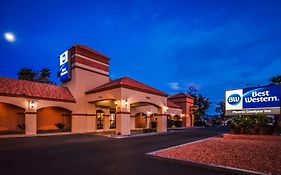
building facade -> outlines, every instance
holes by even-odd
[[[128,77],[124,77],[114,80],[109,79],[109,63],[110,59],[106,56],[90,48],[80,45],[74,45],[62,56],[60,61],[62,86],[58,86],[23,80],[11,79],[13,78],[0,77],[0,132],[21,131],[28,135],[34,135],[41,132],[59,129],[75,133],[81,133],[105,131],[114,131],[118,134],[123,135],[130,135],[131,131],[136,129],[151,128],[157,128],[157,132],[165,132],[168,127],[174,127],[174,125],[185,127],[193,126],[194,116],[190,113],[190,109],[194,104],[194,100],[191,96],[181,93],[173,95],[169,95],[157,89],[138,81]],[[170,121],[174,121],[173,125],[168,126]]]

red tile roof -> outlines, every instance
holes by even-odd
[[[31,98],[44,99],[49,100],[62,101],[71,102],[75,102],[75,99],[71,93],[68,88],[59,86],[41,83],[24,80],[13,79],[13,78],[0,77],[0,95],[3,96],[17,96]]]
[[[180,109],[182,108],[178,105],[169,100],[167,100],[167,106],[171,108],[180,108]]]
[[[167,98],[169,99],[182,98],[190,98],[194,99],[195,98],[187,94],[183,93],[179,93],[177,94],[171,95]]]
[[[111,81],[110,82],[95,88],[91,90],[86,92],[86,94],[89,94],[103,91],[107,90],[121,87],[135,90],[148,93],[154,94],[167,97],[168,95],[165,93],[157,89],[140,82],[131,78],[127,77],[124,77]]]

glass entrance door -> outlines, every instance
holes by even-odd
[[[102,110],[98,110],[96,111],[97,123],[97,129],[103,129],[103,116],[104,112]]]

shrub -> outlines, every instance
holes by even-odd
[[[168,119],[167,120],[167,127],[170,128],[174,125],[174,120]]]
[[[18,128],[22,129],[20,130],[25,130],[25,124],[18,124],[18,126],[17,124]]]
[[[195,121],[194,124],[194,126],[204,126],[205,127],[206,126],[206,122],[202,121]]]
[[[145,128],[144,131],[144,133],[147,133],[156,132],[156,128]]]
[[[62,123],[59,122],[55,124],[56,127],[61,130],[62,129],[64,129],[65,125],[66,124]]]
[[[176,127],[182,127],[182,124],[183,122],[179,120],[175,121],[174,123]]]
[[[157,128],[157,121],[151,121],[151,128]]]
[[[263,134],[261,135],[269,134],[273,134],[274,130],[275,130],[275,126],[273,126],[272,119],[264,115],[257,115],[253,116],[247,116],[235,117],[230,124],[231,129],[234,134]]]

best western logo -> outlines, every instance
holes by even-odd
[[[227,100],[230,105],[235,105],[239,104],[241,100],[241,96],[238,94],[233,94],[229,96]]]
[[[245,103],[251,103],[268,102],[272,102],[279,101],[278,97],[276,96],[272,96],[270,95],[270,91],[264,90],[266,91],[260,91],[262,92],[256,91],[252,91],[252,92],[248,94],[250,95],[246,94],[245,95]]]

